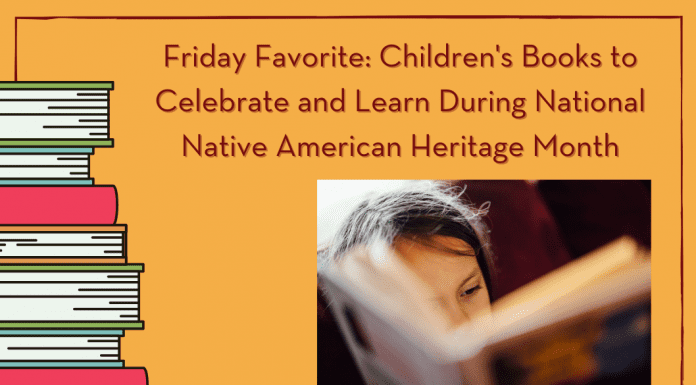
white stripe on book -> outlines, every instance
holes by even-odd
[[[10,113],[15,114],[19,113],[26,114],[61,113],[73,111],[86,112],[102,112],[106,113],[108,109],[108,103],[106,100],[102,101],[90,101],[89,99],[85,101],[4,101],[0,100],[0,114],[6,114]]]
[[[59,154],[41,155],[29,154],[25,155],[5,154],[0,154],[0,166],[11,166],[15,165],[20,166],[42,166],[46,165],[51,166],[89,166],[89,155],[81,154]]]
[[[22,99],[73,99],[101,99],[106,100],[109,92],[105,90],[0,90],[0,100],[5,99],[13,100]]]
[[[138,298],[117,297],[123,293],[110,292],[105,295],[115,295],[107,298],[52,298],[0,298],[0,321],[133,321],[138,320]],[[137,296],[138,292],[126,294]],[[92,294],[95,295],[104,295],[104,293]]]
[[[47,271],[45,272],[0,272],[0,282],[35,281],[55,282],[68,281],[76,281],[87,282],[92,281],[115,282],[138,282],[139,277],[139,273],[131,272],[69,272]]]
[[[73,179],[89,179],[89,167],[85,166],[81,167],[74,166],[72,167],[0,167],[0,178],[5,179],[62,179],[66,178]]]

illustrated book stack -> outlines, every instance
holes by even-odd
[[[118,198],[114,185],[96,185],[90,174],[90,157],[96,149],[113,147],[114,141],[110,137],[110,91],[114,89],[114,82],[0,82],[0,383],[9,385],[22,384],[83,384],[132,385],[148,384],[145,368],[126,368],[121,353],[121,339],[127,330],[144,329],[144,323],[140,318],[140,276],[145,265],[129,263],[127,253],[127,225],[117,224]]]

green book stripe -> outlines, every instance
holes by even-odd
[[[0,271],[140,271],[140,272],[144,271],[144,264],[121,264],[117,265],[105,264],[98,264],[86,265],[82,264],[78,265],[62,264],[51,265],[43,264],[39,265],[27,264],[0,264]]]
[[[20,322],[2,321],[0,324],[0,329],[144,329],[144,322],[61,322]]]
[[[113,147],[114,143],[113,139],[97,140],[43,140],[39,139],[33,140],[16,140],[0,139],[0,147],[11,147],[24,146],[35,147],[39,146],[58,147]]]
[[[64,89],[89,89],[110,90],[114,89],[114,82],[0,82],[0,89],[15,89],[19,90],[36,89],[53,89],[57,90]]]

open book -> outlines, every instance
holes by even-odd
[[[618,379],[650,384],[650,254],[630,238],[621,238],[544,276],[493,303],[492,313],[455,328],[450,328],[443,315],[427,300],[429,289],[388,247],[381,245],[359,250],[322,272],[320,277],[329,297],[330,306],[365,382],[371,384],[567,384],[614,383]]]

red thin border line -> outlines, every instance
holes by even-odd
[[[18,25],[18,20],[44,20],[67,19],[90,20],[307,20],[340,19],[352,20],[359,19],[502,19],[679,19],[680,23],[680,172],[680,210],[681,222],[680,265],[681,317],[681,384],[684,385],[684,250],[684,246],[683,177],[684,173],[683,116],[683,16],[643,16],[627,15],[623,16],[559,15],[472,15],[468,16],[458,15],[353,15],[345,15],[343,16],[54,16],[32,17],[15,17],[15,66],[14,81],[18,78],[17,69],[18,57],[17,53]]]
[[[684,209],[683,189],[684,183],[684,156],[683,133],[683,16],[680,19],[680,140],[681,144],[680,151],[681,159],[680,157],[681,171],[680,181],[681,197],[680,207],[681,217],[681,239],[680,262],[681,288],[681,367],[681,384],[683,385],[684,381],[684,278]]]
[[[324,16],[308,15],[286,16],[260,16],[255,16],[46,16],[16,17],[16,19],[30,19],[39,20],[62,19],[121,19],[144,20],[165,20],[172,19],[176,20],[195,19],[489,19],[493,18],[504,19],[671,19],[682,18],[682,16],[670,15],[658,16],[660,15],[638,16],[633,15],[615,16],[571,15],[328,15]]]

